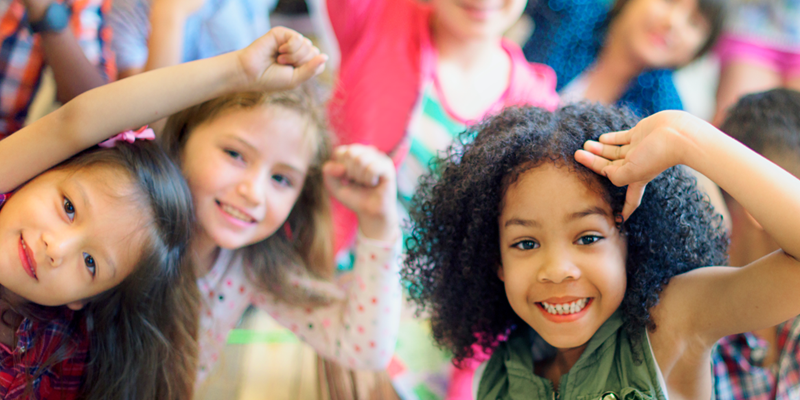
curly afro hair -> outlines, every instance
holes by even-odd
[[[553,113],[534,107],[507,109],[464,132],[456,143],[436,160],[433,172],[421,178],[419,191],[412,201],[412,232],[407,240],[408,254],[402,274],[409,285],[411,299],[419,305],[419,310],[430,312],[434,339],[442,346],[453,352],[457,363],[474,355],[472,345],[477,344],[489,353],[499,338],[515,326],[525,324],[512,310],[497,272],[500,261],[498,221],[506,189],[524,172],[546,162],[569,168],[594,189],[601,189],[615,214],[621,214],[627,187],[617,187],[574,160],[574,153],[588,140],[596,140],[601,133],[630,129],[638,120],[628,111],[587,103],[580,103],[565,107]],[[624,329],[636,334],[643,327],[655,329],[648,310],[658,302],[660,292],[673,276],[702,266],[721,265],[726,262],[727,238],[721,226],[722,219],[713,209],[704,193],[697,189],[694,177],[682,167],[674,167],[665,171],[648,185],[641,205],[631,217],[619,226],[628,243],[626,294],[621,306],[625,321]]]

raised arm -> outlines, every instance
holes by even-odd
[[[701,338],[709,348],[718,339],[728,335],[772,326],[800,314],[800,262],[796,259],[800,252],[800,239],[796,233],[800,222],[800,180],[702,120],[683,112],[667,111],[643,120],[629,131],[610,133],[600,137],[601,143],[587,142],[584,151],[577,151],[576,160],[607,177],[617,186],[628,185],[628,194],[622,216],[627,218],[639,203],[647,182],[667,168],[677,164],[685,164],[710,178],[746,208],[780,246],[780,250],[742,268],[723,267],[703,268],[675,277],[663,293],[658,315],[668,319],[688,338]]]
[[[144,67],[144,72],[168,66],[180,64],[183,55],[185,36],[185,29],[186,21],[190,15],[200,9],[203,4],[203,0],[153,0],[150,14],[150,22],[151,30],[148,42],[148,54],[147,61]]]
[[[322,355],[355,369],[384,369],[392,356],[396,341],[401,309],[401,287],[399,278],[401,238],[396,207],[396,186],[394,165],[389,157],[373,147],[356,144],[337,148],[331,161],[324,166],[326,186],[335,198],[358,214],[361,233],[357,239],[355,267],[349,276],[350,283],[344,288],[346,295],[326,306],[313,309],[307,309],[267,300],[267,294],[256,298],[255,304],[271,313],[275,318],[301,336]]]
[[[80,6],[72,6],[72,12],[78,15],[72,18],[81,21],[80,32],[74,32],[69,25],[58,31],[43,32],[39,34],[47,63],[52,69],[56,84],[58,101],[66,102],[86,91],[105,84],[109,78],[100,70],[107,65],[103,58],[108,49],[101,38],[102,23],[98,24],[94,21],[102,21],[103,8],[100,1],[89,1]],[[56,2],[52,0],[23,0],[22,3],[25,7],[30,21],[40,22],[45,18],[48,8]],[[90,51],[99,53],[98,66],[93,65],[87,57],[83,45]],[[76,36],[91,36],[79,40]]]
[[[0,193],[10,191],[20,184],[73,155],[121,131],[137,127],[162,118],[187,107],[230,92],[249,89],[256,90],[282,90],[294,87],[322,71],[326,58],[301,35],[287,28],[274,28],[245,49],[212,58],[153,71],[97,88],[83,94],[54,112],[0,142],[0,174],[3,178],[0,184]]]

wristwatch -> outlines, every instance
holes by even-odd
[[[42,19],[38,21],[29,21],[30,27],[33,33],[55,32],[59,32],[67,27],[69,19],[69,11],[67,7],[61,3],[53,2],[48,6]]]

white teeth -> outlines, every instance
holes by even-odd
[[[547,312],[551,314],[558,315],[573,314],[581,311],[585,307],[588,302],[589,298],[583,298],[570,303],[564,304],[558,304],[552,305],[548,303],[544,302],[540,303]]]
[[[223,203],[219,203],[224,211],[234,217],[245,222],[253,222],[252,218],[235,208]]]

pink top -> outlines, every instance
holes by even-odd
[[[341,144],[361,143],[373,145],[391,156],[396,165],[400,165],[408,150],[408,143],[404,140],[413,109],[420,98],[422,88],[436,76],[437,52],[431,41],[429,23],[431,16],[431,7],[413,0],[326,0],[329,17],[340,48],[341,60],[338,81],[329,107],[330,123]],[[507,93],[485,113],[498,111],[505,106],[518,105],[536,105],[552,110],[558,106],[555,72],[544,64],[528,63],[518,45],[503,39],[500,44],[510,56],[512,67]],[[347,246],[355,235],[357,224],[353,213],[334,201],[334,218],[337,234],[336,250]]]
[[[356,259],[353,271],[347,274],[338,282],[325,287],[299,280],[292,281],[292,285],[308,285],[324,291],[336,299],[329,304],[313,308],[289,305],[267,292],[260,291],[248,276],[241,252],[222,249],[210,272],[197,281],[204,299],[201,311],[199,335],[200,359],[197,384],[201,384],[208,376],[217,360],[230,332],[236,325],[248,307],[253,305],[269,313],[273,318],[315,349],[321,355],[354,369],[382,369],[388,364],[395,346],[401,310],[401,288],[399,274],[400,241],[386,242],[359,237],[355,251]]]

